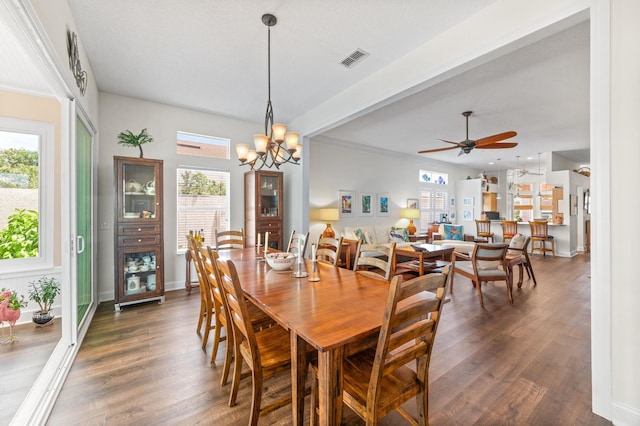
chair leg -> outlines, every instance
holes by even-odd
[[[480,280],[479,279],[476,286],[477,288],[477,292],[479,300],[481,306],[483,306],[483,298],[481,288],[482,281]]]
[[[521,262],[519,265],[519,278],[518,285],[517,283],[518,288],[521,288],[523,281],[523,265]]]
[[[226,342],[226,347],[225,356],[221,381],[221,385],[224,386],[227,384],[231,365],[233,357],[234,343],[233,334],[227,331]]]
[[[260,409],[262,393],[262,389],[263,385],[262,376],[261,372],[257,370],[252,371],[252,398],[251,409],[250,422],[249,422],[251,426],[257,426],[260,413]]]
[[[537,282],[531,265],[529,262],[526,266],[529,273],[530,273],[530,277],[533,279],[534,283],[534,287],[537,286]]]
[[[455,269],[452,269],[451,274],[450,286],[449,291],[452,295],[453,293],[454,280],[455,274]]]
[[[229,401],[228,405],[231,407],[235,406],[239,385],[241,379],[242,361],[242,356],[235,350],[234,365],[234,371],[232,381],[232,388],[230,394]]]
[[[215,317],[215,326],[214,324],[215,329],[213,346],[212,351],[212,359],[216,360],[215,359],[218,349],[221,337],[221,333],[222,325],[219,319],[218,315],[217,311],[213,316]]]
[[[205,303],[201,295],[201,300],[199,317],[197,325],[196,333],[199,335],[201,334],[201,330],[206,312],[205,307]]]
[[[513,289],[513,276],[514,275],[510,274],[506,281],[506,285],[507,289],[508,297],[510,303],[513,304],[512,287]]]

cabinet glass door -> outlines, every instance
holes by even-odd
[[[156,213],[155,171],[157,169],[152,165],[123,164],[123,183],[122,206],[123,210],[121,213],[123,219],[156,219]]]
[[[263,217],[276,217],[280,216],[279,205],[279,199],[280,195],[278,190],[279,188],[279,182],[280,176],[275,176],[261,175],[260,178],[259,188],[260,200],[260,215]]]

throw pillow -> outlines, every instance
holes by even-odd
[[[401,230],[395,230],[393,227],[390,231],[389,236],[389,241],[398,243],[399,242],[404,242],[404,232],[403,234]]]
[[[477,262],[477,266],[479,270],[486,270],[497,269],[500,265],[500,261],[486,261],[478,260]]]
[[[363,240],[363,243],[367,243],[366,238],[363,232],[360,228],[357,228],[354,232],[357,239],[359,240]]]
[[[462,241],[464,239],[463,236],[463,227],[458,225],[453,225],[445,224],[444,227],[444,239],[447,240],[458,240]]]
[[[523,247],[525,242],[525,236],[519,233],[515,235],[514,235],[511,240],[509,244],[509,248],[520,249],[524,248]]]
[[[369,231],[365,231],[364,233],[364,237],[367,244],[377,243],[375,236],[376,235]]]
[[[391,230],[402,234],[403,238],[403,240],[398,242],[409,242],[409,235],[408,230],[409,229],[405,228],[392,227]]]

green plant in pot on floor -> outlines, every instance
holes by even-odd
[[[32,319],[35,324],[40,326],[52,324],[54,316],[51,311],[51,309],[56,297],[60,294],[60,285],[57,278],[44,276],[30,283],[28,294],[29,299],[39,304],[40,310],[33,314]]]

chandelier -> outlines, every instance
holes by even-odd
[[[265,120],[265,129],[264,134],[256,134],[253,138],[255,149],[250,149],[248,144],[237,144],[236,149],[237,155],[241,166],[245,165],[249,165],[252,170],[259,170],[265,167],[279,169],[280,165],[287,163],[297,164],[301,156],[302,146],[299,142],[299,134],[295,132],[287,132],[286,125],[279,123],[274,124],[273,109],[271,100],[270,63],[270,31],[271,27],[276,25],[277,19],[273,14],[263,14],[262,21],[268,28],[268,99]]]

